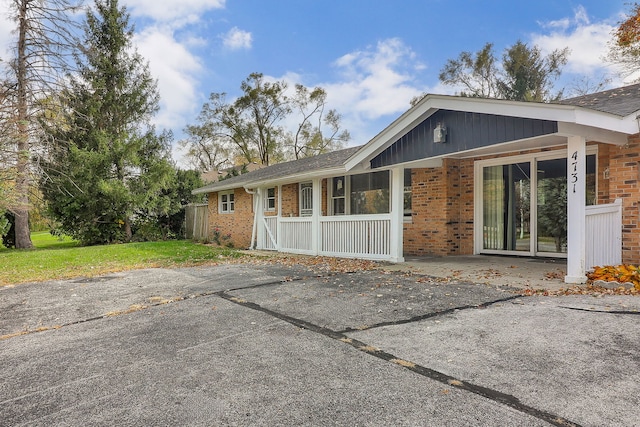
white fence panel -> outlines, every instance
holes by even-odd
[[[321,241],[320,253],[324,255],[336,256],[355,257],[369,259],[386,259],[390,256],[391,244],[391,238],[390,234],[391,222],[389,215],[362,215],[358,216],[337,216],[321,218]]]
[[[266,250],[276,250],[277,248],[276,244],[278,236],[277,235],[277,226],[278,218],[275,216],[270,216],[268,217],[263,217],[263,228],[260,248]]]
[[[294,217],[292,218],[280,218],[280,232],[279,249],[286,252],[299,253],[312,253],[312,236],[313,231],[312,220],[307,217]]]
[[[621,264],[622,260],[622,201],[618,198],[615,203],[602,205],[587,206],[585,222],[586,228],[586,253],[585,268],[589,270],[596,266],[613,265]]]

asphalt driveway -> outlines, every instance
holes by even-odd
[[[300,425],[542,426],[553,425],[602,426],[640,426],[640,327],[640,299],[628,296],[523,297],[505,287],[433,280],[425,276],[379,271],[317,274],[303,266],[268,265],[260,263],[171,270],[157,269],[119,273],[100,278],[30,284],[0,289],[0,426],[54,426],[121,425],[125,426]]]

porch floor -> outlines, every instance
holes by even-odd
[[[415,257],[407,256],[404,263],[386,265],[384,269],[404,271],[408,270],[416,273],[445,278],[449,277],[459,280],[494,285],[505,285],[517,288],[525,288],[555,290],[570,287],[563,281],[566,274],[566,259],[517,257],[486,255],[471,255],[467,256],[429,257]]]

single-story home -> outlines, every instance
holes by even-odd
[[[435,95],[428,95],[364,145],[271,166],[199,188],[194,193],[208,195],[209,232],[225,234],[238,247],[296,253],[403,262],[405,256],[442,256],[486,254],[532,257],[562,257],[567,259],[566,283],[583,283],[587,272],[592,266],[640,262],[640,88],[638,84],[550,103],[541,103]]]

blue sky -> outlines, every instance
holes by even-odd
[[[158,128],[172,129],[178,140],[185,125],[194,123],[203,104],[211,92],[225,92],[231,100],[240,93],[240,83],[252,72],[261,72],[269,79],[286,80],[292,88],[296,82],[309,87],[321,86],[327,91],[329,107],[337,109],[343,116],[343,124],[352,134],[351,146],[365,143],[408,108],[410,99],[422,92],[452,94],[457,89],[440,85],[437,76],[447,59],[457,57],[462,50],[475,52],[491,41],[499,54],[518,40],[537,45],[545,52],[568,46],[572,50],[561,84],[570,88],[574,78],[585,76],[596,82],[602,75],[612,77],[611,88],[625,83],[602,58],[614,27],[629,8],[624,0],[539,0],[535,1],[499,0],[395,0],[121,0],[132,15],[136,28],[135,42],[140,53],[149,60],[151,71],[157,79],[161,96],[161,110],[155,121]],[[0,22],[0,42],[9,39],[5,32],[11,24]],[[176,146],[174,157],[180,165],[186,167]]]

